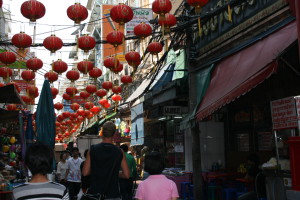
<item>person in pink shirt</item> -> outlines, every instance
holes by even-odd
[[[157,152],[151,152],[145,156],[145,165],[144,170],[150,174],[150,176],[139,184],[137,190],[135,197],[138,200],[175,200],[179,197],[176,185],[173,181],[167,178],[163,175],[161,174],[164,168],[164,162],[161,153]]]

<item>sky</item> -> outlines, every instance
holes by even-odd
[[[36,31],[36,43],[42,43],[45,38],[49,36],[53,33],[62,39],[64,43],[68,43],[75,42],[75,36],[71,35],[77,28],[72,20],[68,18],[67,13],[67,8],[76,2],[73,0],[39,0],[46,8],[46,13],[42,18],[37,20]],[[43,68],[36,74],[36,79],[37,85],[40,93],[44,79],[44,78],[41,74],[48,72],[51,68],[51,64],[53,60],[55,61],[59,58],[69,64],[74,63],[74,59],[69,59],[69,53],[73,47],[64,47],[58,51],[54,57],[50,56],[50,52],[43,47],[31,47],[30,50],[31,52],[35,52],[36,56],[44,62]],[[34,27],[29,25],[29,20],[22,15],[20,11],[21,5],[27,0],[4,0],[4,4],[9,2],[10,6],[12,22],[11,25],[12,28],[10,36],[12,37],[14,34],[18,33],[22,30],[27,34],[32,36],[33,34]],[[54,82],[54,87],[58,88],[58,84],[66,79],[65,74],[59,77],[59,81]],[[84,6],[88,5],[87,4],[87,0],[76,0]],[[90,15],[90,11],[88,18],[84,21],[82,23],[88,22]],[[54,102],[58,102],[60,100],[59,98],[54,100]],[[73,66],[69,65],[69,70]],[[36,99],[36,103],[39,101]],[[58,30],[63,29],[65,30]]]

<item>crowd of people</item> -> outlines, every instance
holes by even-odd
[[[13,189],[13,196],[15,200],[28,199],[46,199],[50,200],[63,199],[77,200],[80,189],[83,193],[81,200],[97,199],[100,200],[130,200],[134,199],[143,200],[175,200],[179,197],[176,185],[173,181],[166,178],[162,173],[164,166],[164,159],[160,152],[152,152],[145,155],[144,162],[144,169],[149,175],[147,179],[141,182],[138,186],[135,194],[133,194],[134,185],[134,181],[137,176],[137,171],[134,157],[128,153],[128,147],[125,143],[119,147],[113,144],[113,136],[116,131],[116,127],[114,123],[110,121],[104,124],[102,128],[103,139],[101,143],[92,145],[84,154],[85,160],[80,157],[78,148],[72,148],[71,156],[66,153],[61,154],[60,160],[57,167],[58,182],[48,180],[47,174],[53,170],[54,152],[48,145],[40,143],[33,144],[27,149],[25,159],[25,164],[32,175],[31,180]]]

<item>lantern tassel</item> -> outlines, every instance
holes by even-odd
[[[201,20],[199,16],[198,18],[198,31],[199,37],[202,37],[202,31],[201,24]]]
[[[33,41],[32,45],[35,45],[36,35],[36,26],[34,25],[33,37]]]
[[[230,6],[228,3],[228,19],[231,23],[232,21],[232,11]]]
[[[125,55],[126,50],[125,37],[122,38],[123,50],[123,55]]]

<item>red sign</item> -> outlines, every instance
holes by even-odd
[[[13,80],[13,82],[15,82],[17,84],[21,91],[26,91],[26,88],[30,85],[34,85],[34,81],[27,82],[24,80]]]

